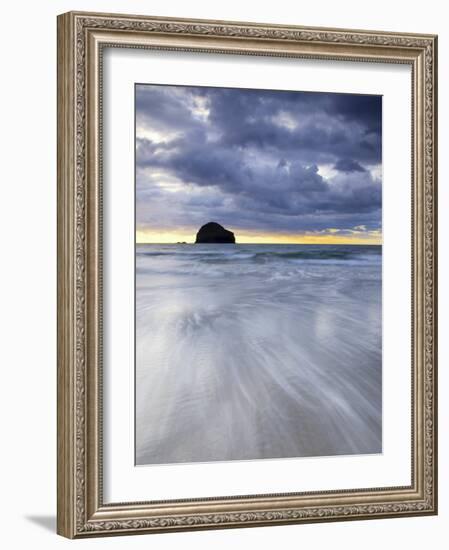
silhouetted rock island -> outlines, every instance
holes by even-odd
[[[218,243],[222,244],[229,243],[235,243],[235,238],[234,233],[226,229],[218,223],[214,222],[209,222],[201,227],[196,235],[196,239],[195,243]]]

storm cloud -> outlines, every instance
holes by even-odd
[[[211,219],[237,230],[289,233],[325,231],[332,227],[335,231],[379,231],[381,227],[382,188],[381,183],[381,97],[366,95],[150,85],[136,85],[136,216],[138,229],[171,229],[197,227]]]

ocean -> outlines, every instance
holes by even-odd
[[[136,464],[141,465],[298,457],[311,457],[381,453],[382,447],[382,246],[310,245],[183,244],[169,245],[138,244],[136,248],[136,409]]]

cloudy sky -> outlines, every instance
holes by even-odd
[[[209,221],[216,221],[234,232],[238,242],[319,242],[381,243],[381,97],[365,95],[152,85],[136,85],[136,237],[138,242],[193,242],[198,228]]]

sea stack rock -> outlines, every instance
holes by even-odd
[[[235,243],[235,238],[234,233],[226,229],[219,224],[215,222],[209,222],[201,227],[198,232],[196,236],[196,243],[218,243],[222,244],[227,243]]]

